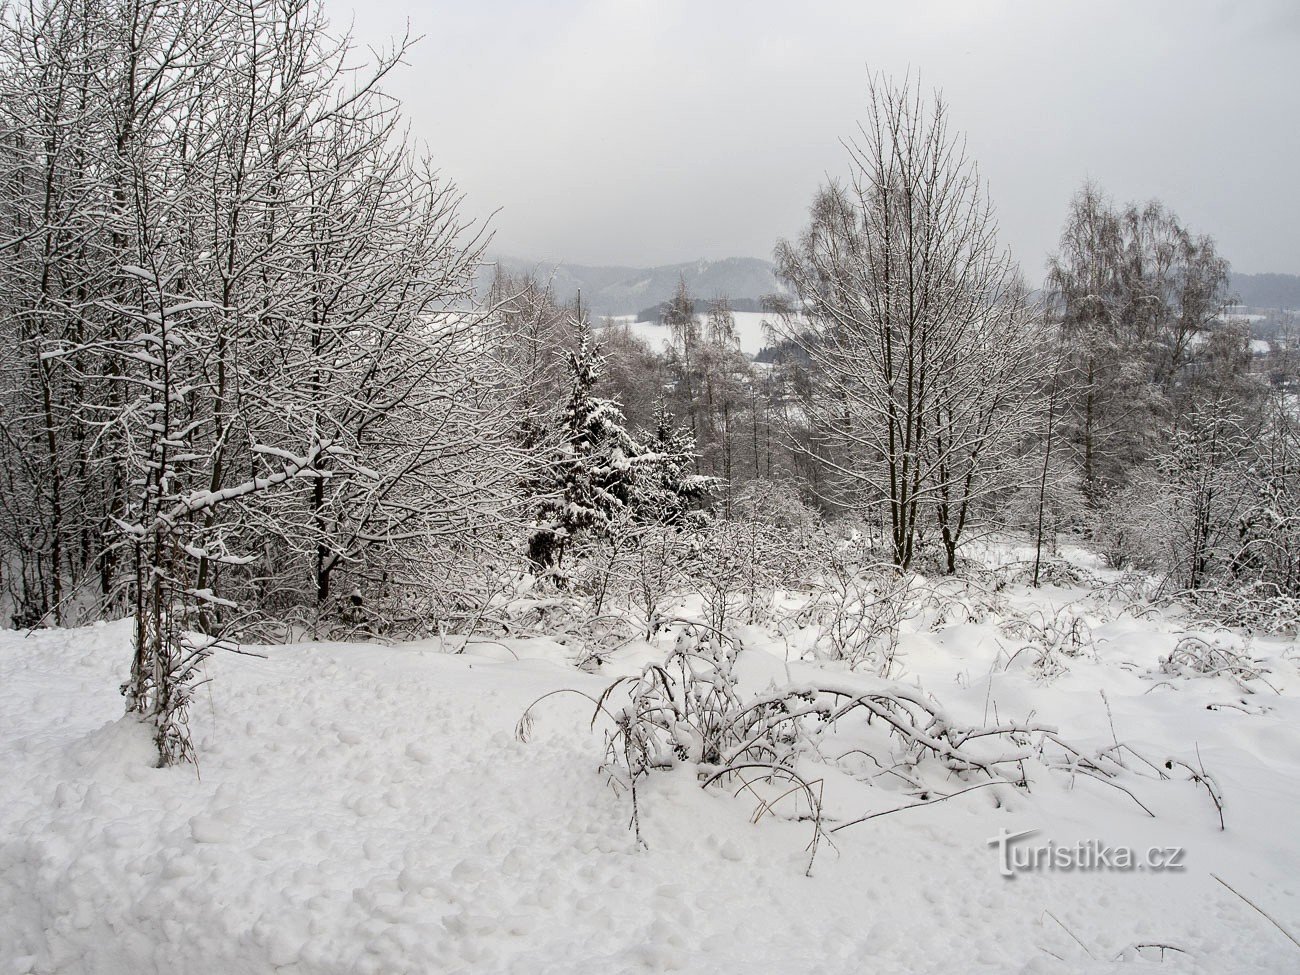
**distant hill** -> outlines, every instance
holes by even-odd
[[[657,320],[657,306],[671,298],[680,280],[684,280],[703,311],[709,299],[726,295],[735,311],[760,311],[762,296],[784,291],[770,262],[755,258],[730,258],[645,267],[568,264],[495,255],[489,261],[512,273],[531,273],[551,281],[558,297],[569,301],[581,290],[584,304],[594,316],[633,315],[642,320]],[[1259,309],[1300,309],[1300,275],[1280,273],[1231,273],[1230,287],[1240,304]],[[480,289],[485,292],[494,270],[488,266],[480,276]]]
[[[702,303],[719,296],[731,298],[734,307],[747,309],[764,295],[782,291],[770,262],[753,258],[731,258],[641,268],[622,266],[592,266],[529,260],[500,256],[491,259],[510,273],[533,273],[543,279],[550,279],[558,297],[568,301],[581,290],[583,302],[594,316],[629,315],[654,307],[671,298],[680,280],[684,280],[691,293]],[[488,270],[484,283],[491,280]]]
[[[1230,282],[1231,290],[1237,295],[1240,303],[1249,307],[1267,309],[1300,309],[1300,275],[1277,273],[1245,274],[1232,272]]]

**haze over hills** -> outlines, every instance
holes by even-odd
[[[1230,288],[1241,304],[1252,307],[1266,309],[1300,309],[1300,275],[1276,273],[1244,274],[1235,272],[1231,275]]]
[[[594,316],[635,314],[670,299],[681,280],[697,299],[703,302],[719,296],[727,296],[736,308],[756,311],[756,303],[762,296],[783,290],[777,280],[771,262],[754,258],[731,258],[699,261],[642,268],[623,266],[595,266],[530,260],[496,255],[491,260],[509,273],[531,273],[540,278],[549,278],[559,299],[568,300],[581,291],[584,304]],[[484,284],[490,280],[490,269]]]
[[[776,278],[774,264],[763,259],[738,257],[645,267],[569,264],[498,255],[491,258],[492,263],[513,274],[531,273],[540,278],[550,278],[559,299],[569,301],[581,291],[583,301],[593,316],[634,315],[645,320],[660,303],[669,300],[682,279],[700,304],[719,296],[726,296],[736,311],[758,311],[761,297],[784,290]],[[1235,301],[1256,308],[1300,309],[1300,275],[1280,273],[1233,273],[1229,285]],[[484,271],[479,285],[485,291],[493,273],[490,267]]]

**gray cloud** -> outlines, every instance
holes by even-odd
[[[1006,242],[1035,279],[1056,241],[1070,194],[1089,177],[1119,200],[1161,198],[1196,230],[1213,234],[1237,269],[1300,271],[1295,243],[1300,207],[1300,89],[1295,76],[1300,29],[1295,3],[1130,2],[1126,0],[884,3],[691,2],[676,0],[535,3],[324,0],[336,26],[354,20],[357,39],[373,44],[410,26],[424,38],[388,87],[405,101],[412,128],[481,214],[496,208],[497,248],[504,252],[589,263],[653,263],[732,255],[768,256],[776,238],[797,233],[817,182],[845,168],[840,140],[862,112],[867,66],[896,75],[918,71],[925,86],[942,88],[993,193]]]

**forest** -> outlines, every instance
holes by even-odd
[[[868,561],[958,573],[962,541],[996,530],[1029,532],[1035,545],[1034,580],[1062,537],[1087,539],[1113,567],[1157,571],[1167,589],[1230,605],[1300,597],[1300,434],[1295,353],[1269,372],[1258,368],[1245,329],[1227,317],[1229,268],[1210,237],[1193,233],[1160,203],[1118,206],[1088,185],[1065,208],[1061,245],[1036,296],[998,240],[994,208],[939,96],[875,78],[868,115],[848,149],[848,176],[814,193],[804,234],[776,246],[786,293],[770,296],[774,362],[758,366],[738,351],[727,297],[678,294],[664,312],[672,348],[656,351],[555,301],[543,279],[502,274],[481,301],[472,286],[490,230],[461,219],[457,189],[411,141],[381,83],[405,51],[400,44],[364,70],[307,4],[139,3],[123,7],[55,2],[8,13],[3,52],[3,402],[0,414],[0,583],[9,624],[28,628],[134,615],[140,628],[128,702],[167,721],[197,660],[224,641],[291,634],[411,636],[466,624],[490,629],[496,591],[524,573],[596,615],[609,595],[628,597],[638,560],[659,559],[663,570],[716,579],[711,560],[753,560],[746,572],[799,572],[825,533],[856,532]]]
[[[1000,239],[995,204],[942,94],[911,78],[872,74],[837,177],[810,175],[805,229],[773,244],[781,290],[762,299],[768,347],[757,360],[741,350],[729,297],[678,292],[659,312],[671,339],[659,349],[555,293],[545,274],[497,273],[479,289],[493,226],[467,219],[461,191],[415,138],[384,83],[410,53],[410,41],[363,53],[304,0],[39,0],[0,12],[0,613],[17,637],[106,624],[129,645],[129,669],[102,678],[132,722],[147,728],[154,766],[206,766],[191,720],[232,655],[276,659],[277,646],[435,642],[450,656],[537,639],[561,648],[573,679],[618,678],[582,694],[609,720],[603,768],[631,794],[634,835],[642,838],[648,773],[691,763],[706,786],[756,770],[811,822],[813,856],[837,830],[805,765],[812,744],[860,720],[871,757],[919,805],[986,785],[1029,791],[1026,761],[1111,784],[1149,813],[1140,790],[1174,777],[1224,820],[1224,793],[1188,737],[1173,760],[1120,740],[1089,750],[1029,712],[959,722],[909,679],[909,634],[1000,619],[1006,672],[1025,664],[1044,686],[1100,650],[1102,624],[1166,613],[1193,628],[1161,652],[1158,681],[1224,681],[1239,712],[1278,666],[1253,657],[1249,639],[1292,641],[1300,627],[1300,335],[1293,323],[1261,352],[1234,306],[1229,265],[1214,241],[1159,202],[1118,203],[1091,182],[1063,201],[1057,251],[1013,258]],[[759,630],[785,647],[786,676],[746,697],[736,675]],[[1086,588],[1098,618],[1006,603],[1072,587]],[[519,738],[530,739],[537,706],[518,702]],[[820,668],[801,682],[789,678],[792,658]]]

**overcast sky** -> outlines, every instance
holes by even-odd
[[[387,88],[404,100],[413,132],[466,193],[474,214],[497,209],[495,251],[518,256],[601,264],[653,264],[729,256],[769,257],[776,238],[797,234],[817,183],[844,170],[843,138],[862,116],[867,66],[898,76],[919,70],[924,86],[941,88],[991,189],[1006,243],[1035,282],[1057,239],[1071,194],[1089,177],[1120,202],[1156,197],[1171,206],[1194,231],[1213,234],[1236,270],[1300,272],[1300,3],[1295,0],[1151,0],[1036,0],[1029,2],[622,0],[532,2],[417,0],[323,0],[335,28],[353,23],[357,39],[370,45],[409,27],[424,38]]]

